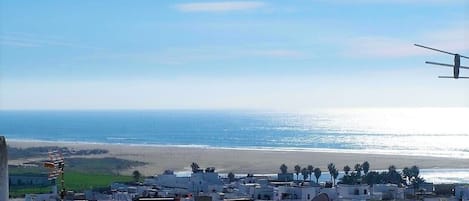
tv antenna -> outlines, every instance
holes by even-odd
[[[453,76],[438,76],[438,78],[452,78],[457,79],[461,78],[465,79],[469,79],[469,77],[463,77],[459,76],[460,70],[461,69],[469,69],[469,67],[463,66],[461,66],[461,61],[460,63],[461,58],[469,59],[469,57],[465,56],[459,54],[446,51],[434,48],[421,45],[417,44],[414,44],[415,46],[431,50],[447,54],[455,56],[454,57],[454,63],[452,64],[438,63],[440,62],[425,61],[426,64],[438,65],[442,66],[449,67],[453,68]]]

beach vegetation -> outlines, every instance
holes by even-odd
[[[135,182],[140,182],[143,177],[143,176],[138,170],[134,170],[132,173],[132,176]]]
[[[415,165],[409,168],[407,167],[406,166],[403,170],[403,176],[406,180],[408,186],[409,185],[413,187],[415,193],[425,181],[420,175],[419,177],[420,171],[420,169],[416,166]],[[406,170],[405,174],[404,171],[404,170]]]
[[[334,168],[333,173],[332,171],[333,182],[334,186],[336,184],[336,180],[337,180],[339,174],[338,169]]]
[[[204,172],[211,173],[215,172],[216,168],[214,167],[208,167],[204,170],[206,171]]]
[[[351,185],[358,184],[366,184],[370,185],[379,184],[395,184],[399,186],[412,186],[415,190],[418,190],[420,185],[426,181],[423,178],[419,176],[420,171],[418,167],[414,165],[410,168],[407,167],[403,168],[401,172],[397,171],[397,168],[393,165],[389,166],[387,171],[378,172],[369,170],[370,164],[366,161],[362,164],[356,164],[354,167],[354,171],[350,171],[349,167],[347,166],[344,167],[344,175],[339,180],[339,184],[347,184]],[[363,170],[363,176],[361,173]],[[330,175],[333,176],[333,174]]]
[[[343,170],[345,174],[345,175],[349,175],[349,173],[351,170],[350,166],[346,165],[347,166],[344,166]]]
[[[297,164],[297,165],[294,166],[294,170],[297,178],[298,181],[299,179],[299,175],[301,171],[301,166]]]
[[[395,166],[394,165],[390,165],[392,166],[389,166],[387,174],[385,178],[386,182],[388,183],[395,184],[400,186],[403,182],[402,175],[398,172],[397,171]]]
[[[359,176],[361,176],[362,166],[361,164],[356,164],[354,167],[355,173]]]
[[[193,162],[190,166],[193,173],[196,173],[201,171],[200,167],[197,163]]]
[[[308,179],[309,172],[307,168],[303,168],[301,171],[301,173],[303,177],[303,181],[306,181],[307,177]]]
[[[280,170],[282,174],[287,174],[288,172],[288,167],[284,164],[283,163],[280,167]]]
[[[314,166],[310,165],[307,166],[307,167],[309,179],[311,182],[312,176],[312,174],[314,170]]]
[[[320,168],[314,168],[314,170],[313,171],[316,179],[316,183],[320,183],[318,181],[321,175],[321,173],[322,173]]]
[[[235,174],[233,172],[229,172],[228,175],[228,179],[230,183],[234,181],[235,181]]]
[[[364,174],[366,175],[369,171],[370,167],[370,165],[368,161],[365,161],[361,166]]]
[[[333,173],[335,169],[336,169],[335,164],[331,163],[330,162],[327,166],[329,172],[331,177],[331,182],[333,182]]]
[[[412,178],[412,174],[410,170],[410,168],[406,167],[404,169],[403,167],[402,173],[404,180],[405,178],[406,183],[409,183],[411,178]]]
[[[66,157],[67,156],[79,156],[94,155],[105,154],[109,152],[108,150],[102,149],[84,149],[76,150],[71,148],[54,146],[46,146],[34,147],[22,148],[7,146],[8,154],[9,159],[11,160],[15,159],[28,158],[40,157],[47,156],[48,154],[51,150],[55,150],[60,151],[61,154]]]
[[[385,181],[384,176],[385,178],[385,174],[384,173],[380,173],[376,171],[370,171],[364,176],[362,182],[371,185],[380,183],[384,183]]]

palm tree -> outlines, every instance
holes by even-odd
[[[328,167],[328,170],[331,176],[331,183],[333,180],[333,172],[335,168],[335,165],[333,163],[329,163],[327,169]]]
[[[297,180],[299,180],[299,174],[301,171],[301,166],[299,166],[298,164],[294,166],[294,169],[297,176]]]
[[[351,169],[347,164],[345,167],[344,165],[343,171],[344,171],[346,175],[348,175]]]
[[[319,179],[321,175],[321,171],[320,168],[315,168],[313,171],[316,178],[316,183],[318,183],[318,179]]]
[[[362,168],[365,175],[369,172],[370,166],[369,162],[367,161],[366,161],[362,164]]]
[[[410,168],[411,176],[415,178],[417,178],[419,175],[419,169],[418,167],[414,165],[415,166],[413,166]]]
[[[362,165],[360,164],[356,164],[354,167],[354,169],[359,177],[360,175],[361,177]]]
[[[339,174],[338,170],[334,168],[333,173],[332,171],[332,176],[334,179],[333,184],[335,187],[336,180]]]
[[[411,181],[412,175],[411,169],[407,167],[405,167],[402,172],[403,175],[406,180],[406,184],[407,184]]]
[[[215,172],[216,168],[215,170],[215,167],[207,167],[205,170],[205,172],[209,173],[210,171],[211,173]]]
[[[426,181],[421,177],[416,177],[412,182],[412,183],[414,190],[414,196],[416,192],[420,187],[421,185],[422,184]]]
[[[306,180],[308,176],[309,171],[308,170],[307,168],[303,168],[301,171],[301,173],[303,177],[303,181],[307,181]]]
[[[388,168],[388,171],[391,172],[395,172],[396,171],[396,167],[394,165],[390,165]]]
[[[198,172],[200,168],[198,164],[194,162],[191,164],[191,168],[193,173],[197,173]]]
[[[389,166],[386,181],[388,183],[396,184],[397,185],[401,185],[403,182],[403,180],[400,174],[396,171],[396,167],[394,165],[390,165],[392,166]]]
[[[282,174],[286,174],[288,171],[288,167],[284,164],[283,163],[280,167],[280,168]]]
[[[312,175],[314,168],[312,165],[308,165],[307,167],[308,171],[308,174],[311,182]]]
[[[135,182],[141,181],[140,180],[142,177],[141,173],[137,170],[133,171],[132,175]]]
[[[375,171],[372,171],[370,172],[364,176],[364,182],[369,185],[372,186],[375,184],[379,183],[380,182],[379,179],[380,179],[379,176],[381,174]]]
[[[228,175],[229,182],[233,182],[235,178],[235,176],[233,172],[229,172]]]

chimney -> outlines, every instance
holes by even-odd
[[[8,162],[7,149],[6,140],[4,136],[0,136],[0,200],[8,200],[9,198],[9,188],[8,169]]]

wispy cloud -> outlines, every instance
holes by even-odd
[[[189,3],[178,4],[174,7],[183,12],[224,12],[231,11],[250,10],[260,8],[265,6],[266,4],[264,2],[252,1],[228,1],[226,2],[211,2],[193,3]]]
[[[10,39],[4,39],[4,38],[0,36],[0,45],[8,46],[19,47],[38,47],[38,44],[33,43],[25,41]]]
[[[0,33],[0,44],[3,45],[17,47],[33,47],[54,46],[69,47],[73,48],[96,49],[103,49],[96,47],[87,45],[79,43],[59,40],[46,38],[39,36],[31,34],[11,32],[12,33]]]
[[[432,43],[428,45],[433,45],[438,48],[461,52],[465,51],[469,51],[469,30],[465,28],[468,22],[461,22],[459,26],[456,28],[445,29],[441,31],[434,32],[430,32],[423,35],[420,41],[425,42],[427,41]]]
[[[421,48],[417,48],[412,44],[417,43],[441,49],[443,49],[448,51],[461,53],[469,50],[469,46],[467,42],[467,31],[462,28],[449,28],[442,31],[434,31],[421,34],[415,39],[407,39],[391,37],[373,36],[353,38],[347,41],[342,53],[347,56],[358,57],[378,57],[382,58],[387,57],[392,58],[414,56],[436,54],[435,52],[428,51]]]
[[[284,49],[274,49],[270,50],[266,50],[254,51],[253,50],[252,55],[257,56],[273,57],[278,58],[301,58],[305,56],[304,53],[301,52],[296,50]]]
[[[148,52],[129,52],[125,53],[109,52],[108,53],[100,52],[90,56],[81,58],[81,60],[105,60],[133,61],[162,64],[167,65],[178,65],[191,63],[212,62],[218,62],[242,59],[246,58],[253,59],[267,59],[271,60],[280,59],[288,59],[292,60],[307,59],[307,55],[300,51],[292,49],[267,49],[235,48],[215,46],[207,46],[209,47],[189,48],[170,48],[158,51]]]
[[[323,2],[338,4],[448,4],[450,5],[456,3],[463,3],[466,1],[462,0],[356,0],[352,1],[344,0],[320,0]]]
[[[372,37],[362,37],[351,39],[346,46],[343,52],[346,56],[359,57],[395,57],[412,56],[419,55],[425,53],[422,49],[413,47],[413,41],[406,41],[401,39],[386,37],[370,36]]]

